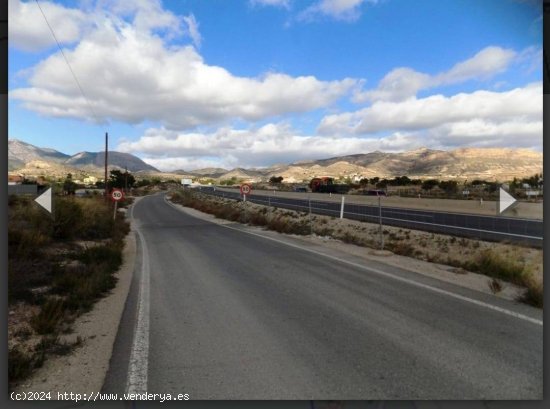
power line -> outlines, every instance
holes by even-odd
[[[92,105],[86,95],[78,79],[67,58],[56,36],[54,31],[49,22],[47,18],[38,1],[39,0],[35,0],[36,3],[55,41],[69,69],[79,89],[87,104],[90,109],[93,116],[99,124],[101,122],[95,112]]]

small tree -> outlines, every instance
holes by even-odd
[[[109,186],[113,188],[126,188],[124,187],[132,188],[135,183],[135,179],[133,175],[127,172],[128,171],[123,172],[119,170],[110,170]]]
[[[458,190],[458,182],[456,181],[443,181],[439,183],[439,187],[445,191],[446,193],[451,194],[456,193]]]
[[[422,189],[428,191],[439,185],[439,180],[433,179],[428,179],[422,183]]]
[[[282,183],[283,177],[281,176],[272,176],[271,178],[270,176],[269,183],[272,184],[278,184]]]
[[[72,179],[72,174],[68,173],[66,178],[63,184],[63,190],[64,194],[70,195],[74,195],[76,190],[76,184]]]

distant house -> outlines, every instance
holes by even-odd
[[[22,175],[17,174],[17,175],[12,174],[8,174],[8,185],[13,185],[22,184],[24,180],[24,176]]]
[[[88,185],[92,185],[96,183],[98,180],[99,179],[93,176],[88,176],[83,179],[83,183]]]

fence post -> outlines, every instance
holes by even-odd
[[[313,233],[312,224],[312,213],[311,204],[311,200],[308,196],[309,213],[309,217],[310,231],[310,235],[314,234]]]
[[[340,215],[340,219],[343,219],[344,212],[344,208],[345,196],[342,196],[341,204]]]
[[[382,213],[381,200],[381,196],[378,196],[379,214],[379,227],[380,245],[380,249],[383,250],[384,246],[383,230],[382,223]]]

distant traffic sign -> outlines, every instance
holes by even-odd
[[[124,194],[122,190],[118,189],[113,189],[111,192],[111,199],[116,202],[117,202],[123,199],[124,198]]]
[[[248,184],[242,184],[240,187],[240,191],[242,195],[246,195],[250,194],[250,193],[252,189],[250,185]]]

